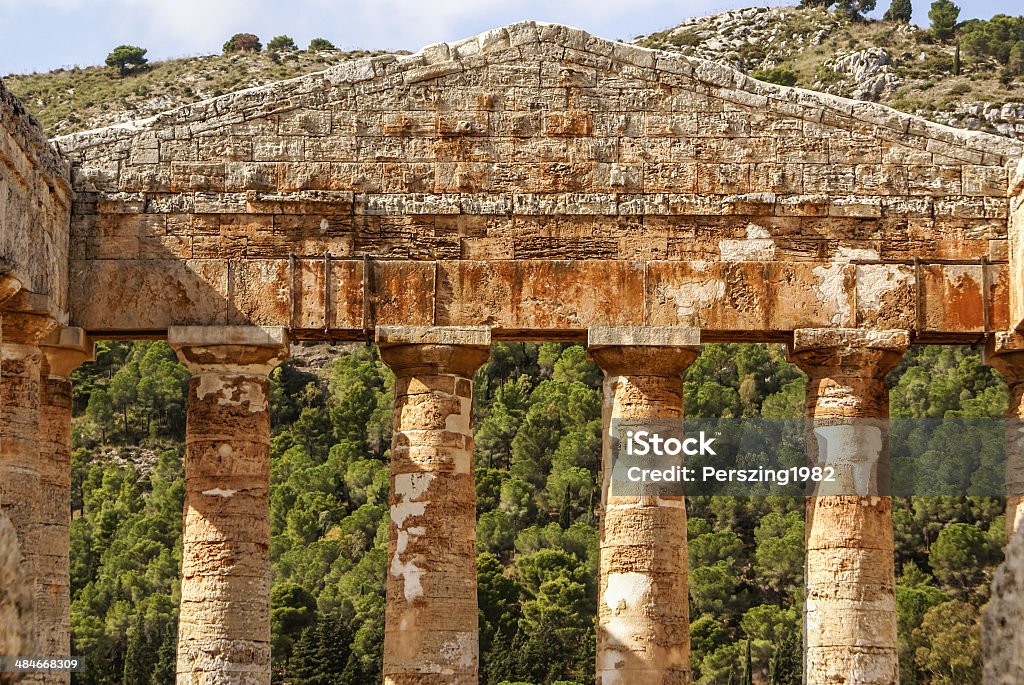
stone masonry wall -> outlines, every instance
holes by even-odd
[[[370,325],[489,325],[501,331],[581,330],[592,324],[698,326],[712,337],[743,331],[774,333],[799,327],[872,326],[918,330],[945,338],[1008,327],[1007,175],[1021,153],[1021,143],[981,133],[950,129],[878,105],[761,83],[721,65],[595,38],[573,28],[526,22],[405,57],[384,56],[341,65],[328,71],[183,107],[152,119],[56,139],[60,149],[74,161],[71,260],[76,279],[71,307],[74,324],[95,330],[160,330],[171,324],[261,324],[355,336]]]
[[[1011,262],[1017,266],[1011,271],[1010,310],[1011,323],[1016,324],[1024,320],[1024,271],[1020,266],[1024,261],[1024,159],[1022,159],[1011,179],[1008,195],[1010,212],[1009,229],[1011,252]]]
[[[11,273],[28,291],[50,296],[50,313],[60,320],[66,320],[66,309],[68,274],[68,233],[71,199],[68,164],[59,157],[44,135],[41,127],[0,81],[0,272]]]

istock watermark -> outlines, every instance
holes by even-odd
[[[878,495],[1005,496],[1006,453],[1024,468],[1024,423],[999,419],[905,419],[814,422],[802,419],[705,419],[651,420],[615,419],[609,427],[608,439],[611,495],[620,497],[701,495],[774,496]]]

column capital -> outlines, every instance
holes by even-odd
[[[4,342],[33,345],[37,345],[61,324],[50,310],[50,297],[22,290],[13,297],[6,300],[2,314],[2,333]]]
[[[788,359],[809,374],[814,368],[842,368],[852,375],[882,377],[897,365],[909,346],[910,336],[909,331],[900,329],[878,330],[854,328],[824,328],[820,329],[798,329],[793,331],[793,340],[789,347]]]
[[[289,356],[289,343],[286,329],[281,327],[235,326],[177,326],[168,328],[168,342],[180,360],[193,374],[212,372],[229,372],[246,375],[265,376]]]
[[[22,286],[20,280],[9,271],[4,271],[0,273],[0,304],[2,304],[15,295],[21,290]],[[0,267],[0,271],[2,271],[2,267]]]
[[[94,359],[94,343],[86,334],[84,329],[76,327],[64,327],[52,333],[40,343],[40,348],[46,357],[50,376],[69,380],[72,372],[83,363]]]
[[[593,327],[588,330],[588,356],[608,375],[644,375],[677,376],[689,366],[700,352],[700,332],[698,328],[682,327]]]
[[[983,363],[997,370],[1007,381],[1010,386],[1016,385],[1024,381],[1024,335],[1016,331],[1008,331],[1004,332],[997,332],[988,338],[983,352]]]
[[[469,377],[490,357],[491,341],[490,329],[486,327],[424,327],[386,326],[377,328],[376,341],[383,361],[396,373],[455,373]]]

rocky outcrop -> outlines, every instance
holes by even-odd
[[[826,86],[820,83],[815,85],[828,92],[839,94],[850,93],[854,99],[876,101],[884,94],[893,92],[901,83],[901,79],[892,71],[893,59],[889,52],[882,48],[873,47],[838,56],[824,64],[843,80],[839,85]]]
[[[783,60],[810,46],[820,45],[844,20],[835,14],[818,8],[768,7],[754,7],[723,12],[714,15],[689,19],[671,29],[635,39],[636,43],[644,46],[682,53],[704,59],[726,63],[744,70],[766,69],[776,66]]]
[[[1001,104],[979,101],[980,102],[958,104],[950,111],[933,111],[917,110],[917,115],[954,127],[978,130],[1024,139],[1024,102],[1013,102]]]

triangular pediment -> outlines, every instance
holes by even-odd
[[[881,105],[761,82],[725,65],[594,37],[579,29],[535,22],[521,22],[451,44],[438,43],[409,56],[386,55],[347,62],[325,71],[238,92],[182,107],[152,118],[57,138],[58,147],[69,153],[176,126],[186,126],[193,135],[251,131],[243,123],[266,117],[292,118],[301,133],[304,118],[288,113],[352,107],[354,112],[379,111],[405,112],[380,121],[381,134],[483,135],[490,133],[519,137],[532,131],[523,119],[483,122],[484,117],[440,116],[452,112],[562,110],[581,114],[546,121],[551,132],[567,135],[596,135],[588,126],[598,125],[597,135],[749,138],[784,126],[786,121],[807,122],[807,131],[789,127],[789,132],[811,138],[845,131],[859,140],[870,138],[946,156],[946,160],[980,163],[1021,156],[1019,142],[984,133],[950,128]],[[372,132],[372,122],[353,117],[352,134]],[[587,120],[586,113],[621,113],[618,121]],[[323,134],[313,116],[304,120],[312,135]],[[731,161],[707,149],[705,161]],[[413,113],[438,114],[434,123]],[[335,135],[345,135],[346,123],[341,120]],[[697,123],[698,113],[706,116],[704,124]],[[649,116],[643,123],[629,117]]]
[[[137,306],[148,327],[216,319],[350,330],[376,323],[488,323],[514,330],[571,329],[618,318],[617,298],[638,296],[639,319],[663,325],[683,324],[721,331],[872,325],[966,335],[1006,325],[1007,315],[1009,182],[1022,148],[1017,140],[941,126],[883,106],[759,82],[727,66],[601,39],[564,26],[524,22],[406,56],[382,56],[346,63],[318,73],[201,102],[137,122],[56,139],[72,162],[76,202],[71,253],[91,279],[79,317],[107,327],[122,325],[89,296],[132,268],[164,300],[158,275],[210,289],[209,309],[196,313],[196,295],[160,310]],[[374,294],[374,268],[359,260],[389,260],[391,295]],[[341,260],[364,292],[332,291],[340,269]],[[329,322],[342,300],[351,305],[340,321]],[[519,297],[523,310],[495,304]]]

